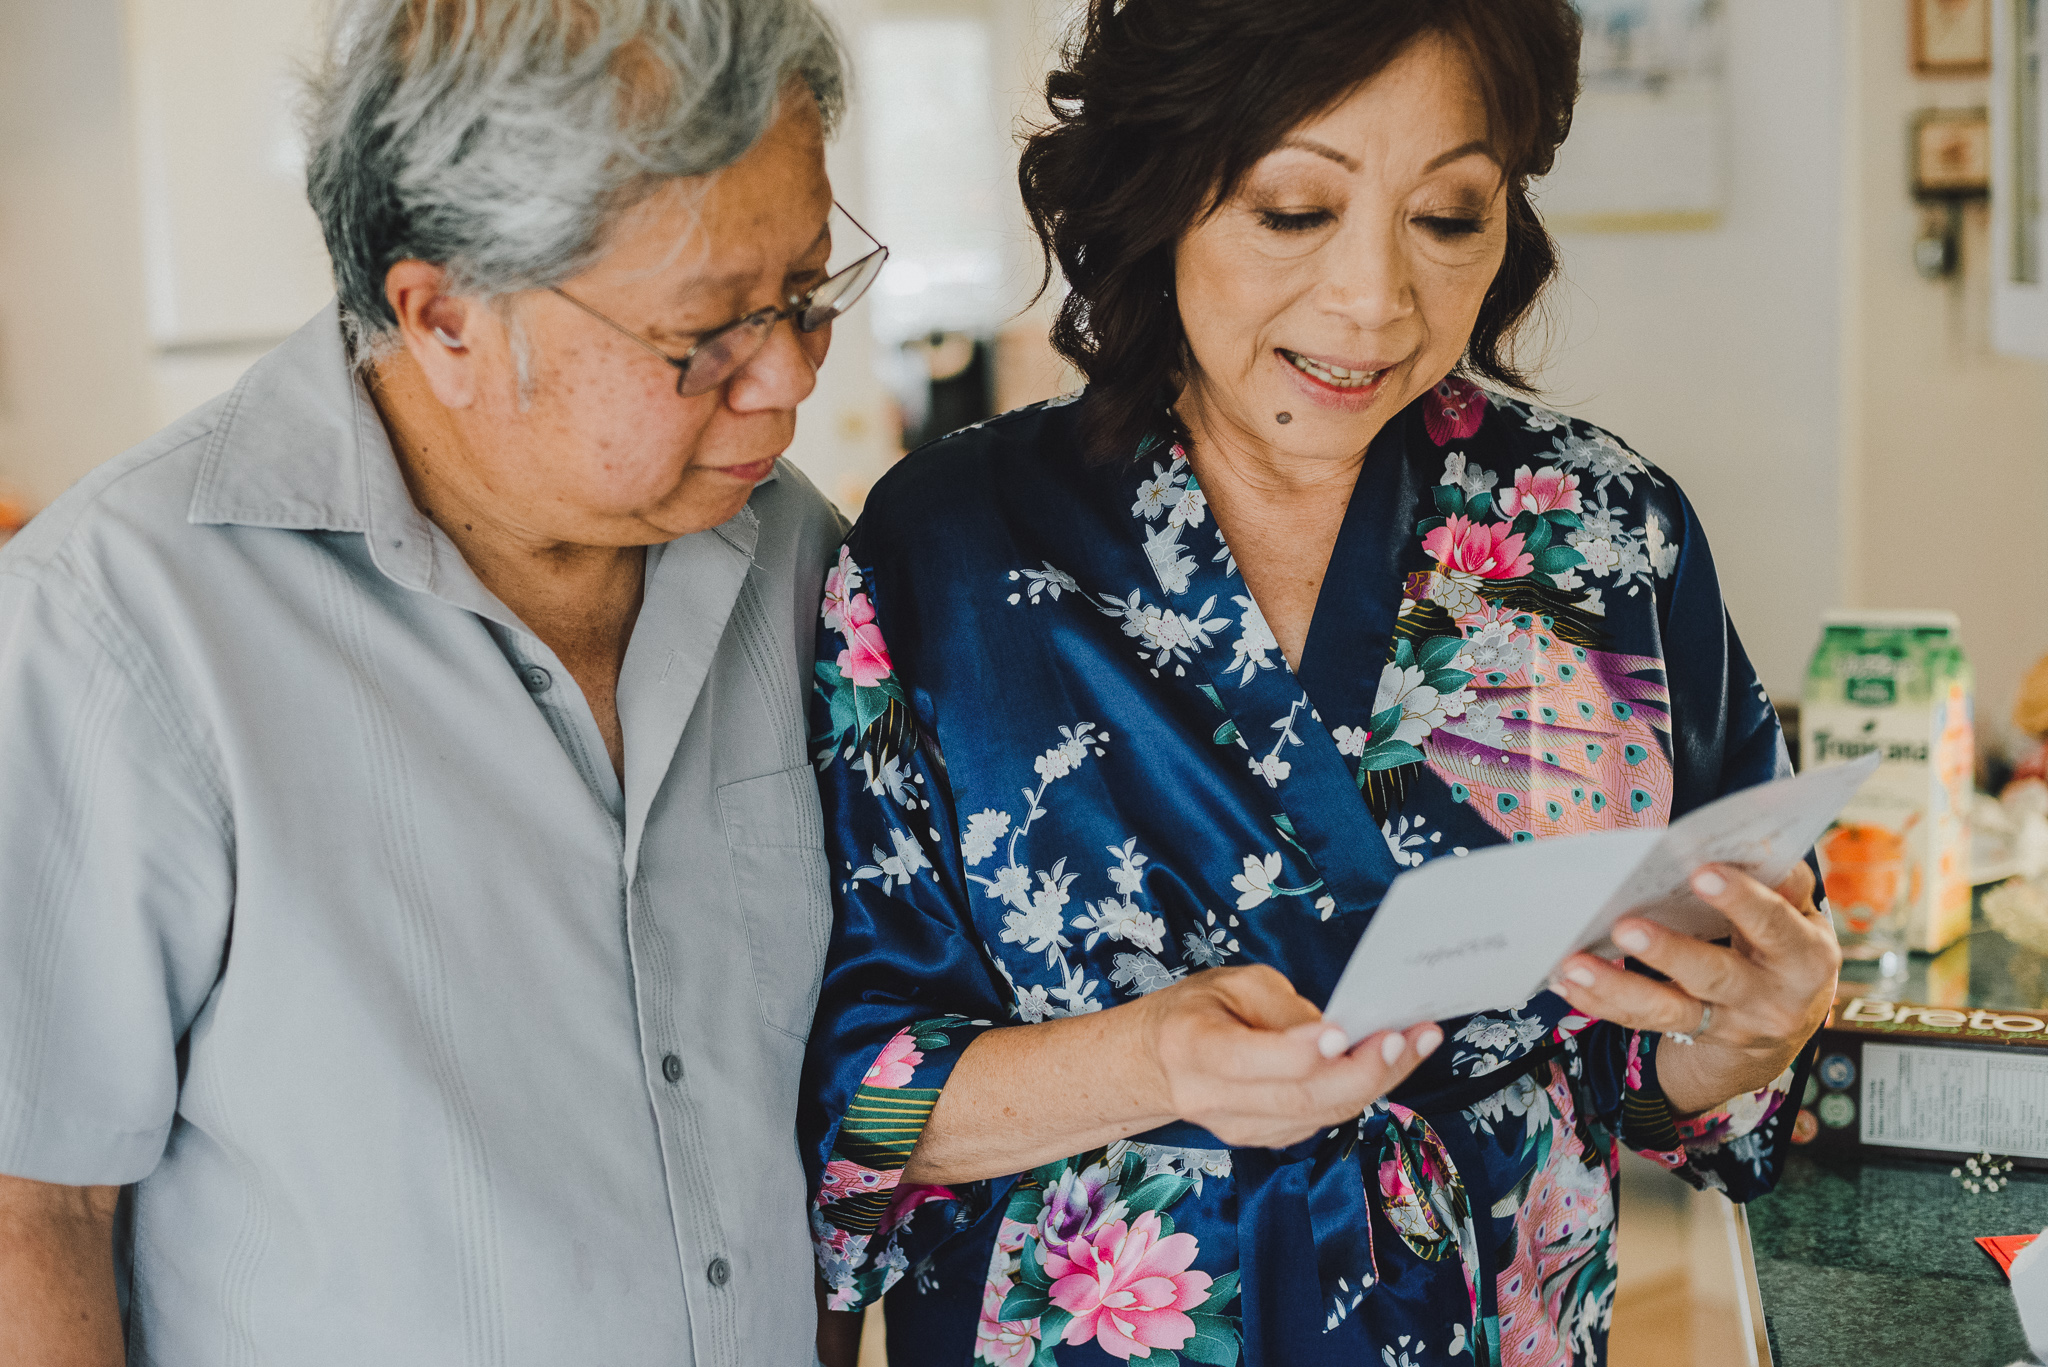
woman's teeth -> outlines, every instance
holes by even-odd
[[[1342,388],[1364,388],[1377,380],[1383,371],[1361,371],[1325,364],[1283,349],[1282,353],[1292,365],[1303,372],[1333,387]]]

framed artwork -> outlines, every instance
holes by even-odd
[[[1907,0],[1911,13],[1913,69],[1922,76],[1979,77],[1990,74],[1992,38],[1992,0]]]
[[[1911,171],[1914,194],[1926,198],[1974,198],[1989,195],[1992,163],[1992,131],[1987,110],[1925,110],[1913,120],[1911,140]]]

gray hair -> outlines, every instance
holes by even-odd
[[[812,0],[339,0],[328,58],[311,89],[308,194],[327,242],[352,353],[364,361],[395,339],[397,320],[383,292],[386,273],[400,259],[421,259],[447,268],[453,292],[489,298],[559,283],[591,264],[615,220],[669,179],[709,174],[740,159],[774,120],[782,92],[793,78],[809,88],[830,132],[843,108],[844,63],[838,36]]]

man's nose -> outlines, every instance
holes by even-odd
[[[815,389],[817,370],[829,345],[829,326],[813,334],[800,334],[792,318],[776,323],[762,349],[728,381],[726,403],[738,413],[793,409]]]

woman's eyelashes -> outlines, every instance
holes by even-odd
[[[1283,210],[1263,209],[1257,211],[1261,224],[1270,231],[1292,234],[1310,231],[1334,221],[1334,215],[1326,209],[1296,210]]]

